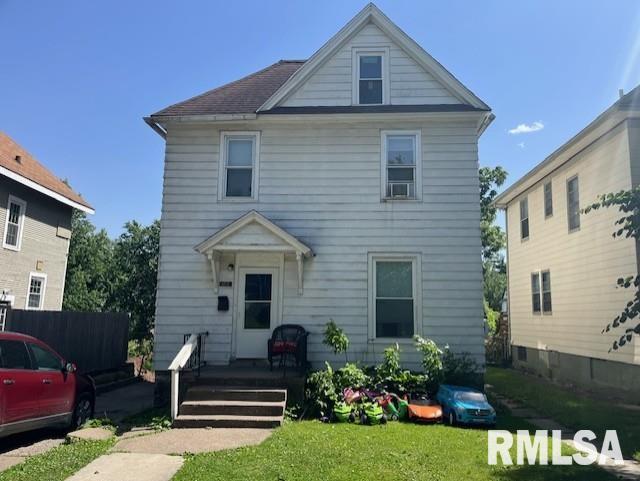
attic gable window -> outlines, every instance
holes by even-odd
[[[221,136],[220,149],[219,200],[257,200],[258,181],[259,143],[259,132],[223,132]]]
[[[379,105],[388,103],[388,54],[387,49],[376,50],[366,49],[355,49],[353,54],[354,86],[353,104],[362,105]]]

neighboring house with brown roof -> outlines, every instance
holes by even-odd
[[[94,213],[93,208],[64,182],[53,174],[6,134],[0,133],[0,303],[19,309],[60,310],[62,306],[67,260],[71,231],[71,218],[73,209]],[[3,310],[0,306],[0,326],[3,325]]]
[[[618,349],[612,349],[612,344],[636,324],[636,318],[607,332],[602,332],[606,325],[618,316],[633,296],[632,289],[619,289],[616,282],[619,277],[635,276],[640,267],[640,249],[634,239],[613,238],[612,234],[618,227],[615,223],[623,214],[615,207],[595,210],[586,215],[580,211],[595,202],[599,195],[640,187],[640,86],[617,101],[583,129],[496,198],[495,205],[505,210],[508,242],[508,308],[514,365],[546,376],[593,389],[602,388],[609,394],[617,390],[635,400],[640,392],[640,337]]]
[[[184,333],[209,332],[204,359],[211,364],[226,364],[235,359],[267,357],[267,340],[276,326],[287,323],[301,324],[309,333],[308,359],[316,366],[335,357],[322,342],[322,330],[331,317],[351,339],[349,359],[372,363],[394,341],[403,345],[403,363],[417,369],[420,360],[410,338],[416,333],[484,361],[478,157],[478,138],[493,118],[491,109],[370,3],[308,60],[280,61],[258,72],[162,110],[144,120],[166,140],[154,359],[157,372],[165,371],[184,342]]]

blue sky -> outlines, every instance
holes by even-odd
[[[142,117],[170,104],[253,72],[283,58],[296,59],[308,57],[365,5],[365,1],[119,1],[62,1],[0,0],[0,127],[88,199],[98,211],[92,220],[115,236],[129,218],[147,223],[160,215],[163,151],[163,140],[142,122]],[[480,165],[502,165],[510,172],[509,183],[517,179],[616,100],[619,87],[628,91],[640,82],[640,4],[635,0],[505,2],[499,0],[467,1],[380,1],[375,4],[491,107],[497,117],[480,141]],[[520,124],[533,125],[538,121],[543,129],[517,135],[507,132]]]

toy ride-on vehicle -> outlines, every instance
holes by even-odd
[[[334,406],[332,419],[336,422],[340,422],[342,423],[347,422],[354,423],[356,418],[354,408],[343,402],[339,402]]]
[[[387,418],[382,407],[378,403],[374,402],[365,402],[362,406],[360,413],[360,420],[361,424],[366,425],[371,425],[386,424]]]
[[[415,422],[429,422],[436,423],[441,421],[443,416],[442,407],[435,401],[431,400],[426,397],[419,398],[410,400],[408,406],[408,415],[409,419]]]

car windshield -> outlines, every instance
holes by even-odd
[[[461,401],[482,402],[486,402],[486,398],[484,394],[479,392],[458,392],[455,396],[456,399]]]

